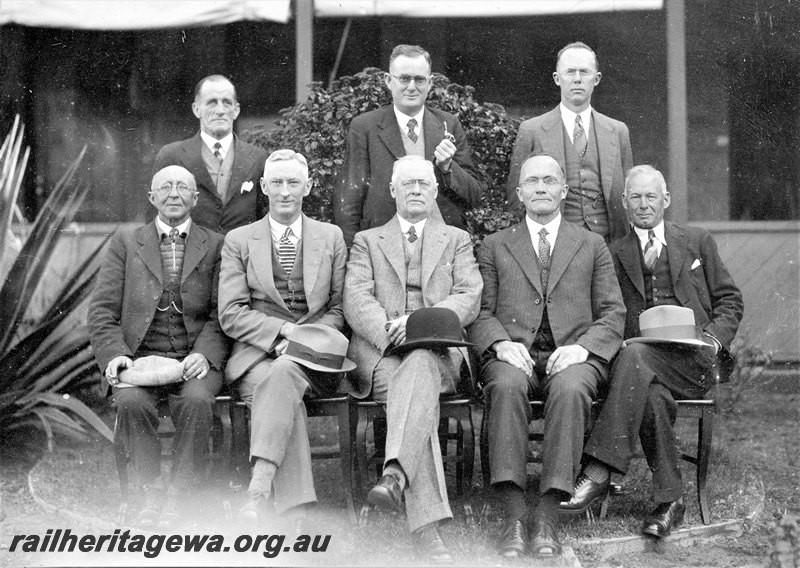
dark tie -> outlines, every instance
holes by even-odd
[[[291,228],[287,227],[286,231],[279,241],[278,252],[279,262],[286,273],[290,274],[294,265],[296,256],[296,248],[289,237],[294,235]]]
[[[217,159],[220,164],[223,162],[223,157],[221,151],[222,146],[220,142],[216,142],[213,147],[214,149],[214,155]]]
[[[418,238],[418,236],[413,225],[409,227],[409,229],[407,233],[407,239],[409,243],[414,243]]]
[[[415,131],[417,125],[417,121],[413,118],[408,121],[407,126],[408,130],[407,135],[410,140],[414,143],[416,143],[418,139],[418,136]]]
[[[658,259],[659,255],[659,249],[654,232],[652,229],[648,231],[648,240],[644,249],[644,262],[646,267],[651,271],[653,270]]]
[[[588,143],[585,131],[581,119],[581,115],[576,115],[576,116],[573,134],[573,144],[575,149],[582,158],[585,155]]]
[[[546,238],[549,232],[543,227],[539,232],[538,254],[540,263],[542,268],[541,273],[541,278],[543,290],[547,290],[548,277],[550,262],[550,253],[551,251],[549,242]]]

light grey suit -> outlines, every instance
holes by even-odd
[[[404,315],[407,303],[406,288],[407,276],[403,236],[396,216],[385,225],[356,234],[348,261],[344,299],[344,316],[354,332],[348,354],[358,365],[359,383],[370,385],[380,391],[382,382],[388,381],[386,461],[397,460],[405,472],[409,483],[405,495],[408,521],[411,531],[438,520],[452,517],[447,498],[437,431],[439,419],[438,397],[441,391],[453,389],[464,358],[458,349],[448,349],[446,356],[424,349],[416,349],[403,356],[384,356],[390,342],[385,323]],[[447,307],[457,314],[462,326],[469,325],[478,314],[482,285],[469,234],[446,224],[437,216],[428,218],[421,239],[421,288],[424,307]]]

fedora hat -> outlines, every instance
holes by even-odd
[[[431,307],[432,308],[420,308],[409,315],[406,324],[406,338],[405,342],[392,348],[389,353],[390,355],[401,354],[413,349],[422,348],[428,348],[470,346],[475,344],[463,341],[461,325],[457,314],[452,309]]]
[[[316,371],[333,373],[348,372],[356,368],[356,364],[345,356],[348,349],[349,341],[342,333],[328,326],[317,324],[302,324],[295,327],[288,339],[288,344],[285,352],[277,359],[289,359],[305,367]]]
[[[702,333],[695,324],[694,313],[692,309],[679,306],[664,305],[653,307],[642,312],[639,317],[640,336],[626,340],[627,343],[674,343],[702,347],[715,348],[707,342],[701,339]]]

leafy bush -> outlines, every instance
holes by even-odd
[[[355,75],[341,77],[328,89],[320,83],[314,83],[307,101],[281,111],[281,118],[274,129],[266,130],[261,129],[243,133],[245,139],[271,152],[280,148],[290,148],[301,153],[307,158],[316,186],[304,203],[304,210],[310,216],[330,223],[333,218],[331,201],[338,176],[344,163],[347,134],[351,120],[359,115],[391,103],[391,95],[383,82],[384,72],[376,68],[367,68]],[[502,106],[491,103],[479,103],[474,100],[474,88],[451,83],[445,76],[434,72],[427,105],[453,113],[458,117],[466,133],[479,177],[488,184],[481,206],[467,213],[471,230],[477,243],[485,236],[512,224],[515,219],[505,209],[505,187],[513,145],[519,125],[519,119],[508,115]]]

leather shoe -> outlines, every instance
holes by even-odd
[[[673,526],[677,526],[682,523],[685,512],[685,507],[682,499],[677,501],[666,503],[660,503],[658,506],[645,520],[642,527],[642,533],[659,538],[665,537],[669,535]]]
[[[450,564],[454,562],[454,558],[440,536],[438,528],[435,524],[429,524],[413,532],[412,536],[415,552],[420,559],[432,564]]]
[[[395,475],[387,474],[382,476],[378,483],[368,493],[367,500],[369,504],[382,509],[402,512],[403,492],[399,481]]]
[[[542,520],[535,520],[529,545],[531,555],[541,558],[552,558],[562,554],[562,547],[558,537],[556,529],[552,522],[543,518]]]
[[[515,559],[524,555],[527,547],[527,532],[522,520],[517,519],[506,523],[502,531],[498,547],[498,554],[505,559]]]
[[[604,483],[597,483],[593,481],[582,472],[578,477],[574,486],[573,495],[569,501],[564,501],[559,504],[559,511],[566,514],[581,514],[593,505],[597,501],[605,499],[609,493],[610,489],[610,475]]]

